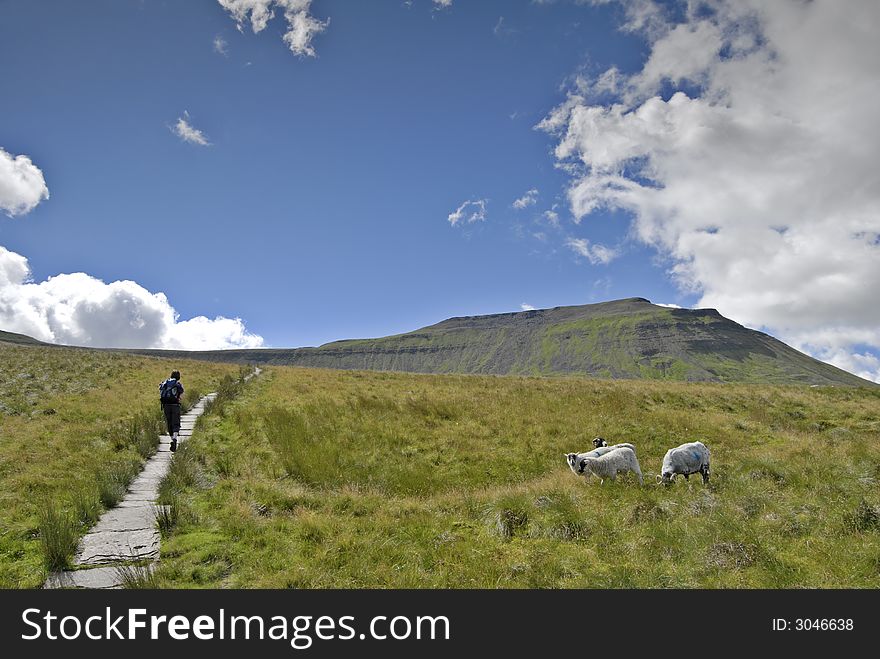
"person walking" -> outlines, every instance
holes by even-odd
[[[170,451],[174,452],[176,451],[180,427],[180,420],[181,416],[180,407],[180,401],[181,397],[184,392],[184,388],[180,381],[180,372],[176,370],[171,373],[169,378],[159,385],[160,395],[160,399],[165,417],[168,433],[171,437]]]

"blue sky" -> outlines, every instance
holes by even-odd
[[[790,323],[794,310],[750,314],[756,304],[733,300],[721,284],[730,274],[712,272],[668,218],[657,218],[654,201],[623,199],[600,174],[606,165],[632,182],[650,180],[642,190],[677,187],[663,160],[669,148],[619,155],[620,140],[647,139],[644,132],[633,135],[625,123],[655,94],[667,112],[677,90],[696,102],[712,88],[714,68],[693,73],[688,57],[662,59],[680,24],[694,42],[682,52],[699,52],[706,15],[648,2],[501,2],[394,0],[298,0],[304,16],[329,23],[310,37],[316,57],[293,53],[282,38],[288,28],[280,6],[265,29],[255,34],[248,13],[237,30],[235,4],[273,7],[270,0],[171,2],[144,0],[70,3],[11,0],[0,4],[0,44],[5,101],[0,106],[0,147],[11,157],[24,154],[43,175],[49,196],[25,211],[0,216],[0,246],[26,260],[34,286],[58,274],[81,272],[106,283],[129,280],[151,293],[163,292],[182,322],[196,317],[240,319],[247,330],[272,346],[314,345],[340,338],[378,336],[406,331],[453,316],[593,302],[631,296],[688,306],[709,302],[738,321],[767,330],[851,369],[871,374],[879,340],[870,332],[877,318],[855,315],[845,339],[828,337],[828,319]],[[483,219],[452,225],[448,217],[466,201],[484,202]],[[205,146],[181,139],[173,130],[181,118],[206,138]],[[595,144],[614,134],[622,138],[602,147],[609,158],[599,163]],[[70,335],[84,343],[108,342],[79,328]],[[536,188],[535,203],[519,210],[512,202]],[[732,224],[730,251],[749,250]],[[717,27],[736,21],[717,9],[708,22]],[[601,109],[604,125],[577,113],[577,109]],[[845,364],[837,353],[864,356],[868,365]],[[562,129],[535,128],[550,116]],[[679,67],[679,73],[652,74],[658,66]],[[874,274],[874,252],[867,252],[864,266]],[[614,102],[626,112],[612,122]],[[27,329],[20,315],[9,329]],[[170,347],[152,335],[143,342]],[[117,295],[115,310],[131,306]],[[594,182],[586,197],[576,187]],[[725,58],[716,47],[712,67]],[[765,17],[769,36],[776,16]]]
[[[454,315],[518,310],[521,303],[550,307],[639,294],[667,302],[678,298],[645,250],[635,250],[612,269],[581,262],[534,218],[561,200],[565,177],[553,167],[551,138],[532,128],[564,97],[559,85],[590,57],[600,66],[637,60],[640,43],[617,32],[607,13],[520,3],[468,3],[438,12],[427,1],[408,6],[394,1],[317,3],[312,11],[333,10],[330,29],[316,38],[317,58],[294,57],[280,39],[285,24],[278,16],[263,33],[238,32],[228,14],[215,2],[4,3],[0,35],[5,62],[14,54],[17,67],[5,86],[15,89],[17,102],[0,108],[4,148],[28,155],[43,169],[52,196],[26,219],[2,222],[2,245],[29,257],[34,279],[82,270],[105,281],[133,279],[151,291],[164,291],[181,316],[239,316],[271,346],[309,345],[344,337],[383,335],[407,330]],[[446,218],[464,199],[488,199],[486,222],[454,231]],[[168,129],[185,110],[212,143],[206,149],[180,140]],[[626,224],[590,223],[571,232],[612,242],[622,240]],[[533,187],[541,191],[537,205],[516,212],[510,204]],[[225,57],[213,50],[217,35],[227,42]],[[492,32],[502,15],[503,36]],[[531,236],[543,230],[545,243]]]

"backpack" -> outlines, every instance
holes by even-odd
[[[178,381],[173,379],[168,379],[160,385],[160,401],[163,403],[178,403]]]

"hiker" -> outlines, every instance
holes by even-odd
[[[180,429],[180,399],[184,391],[183,385],[180,382],[180,372],[176,370],[171,373],[169,378],[159,385],[160,393],[160,399],[165,417],[168,433],[171,437],[170,451],[175,452],[177,447],[178,437]]]

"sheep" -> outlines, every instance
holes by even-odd
[[[702,442],[697,442],[686,443],[667,451],[664,457],[661,470],[661,474],[657,476],[658,483],[671,484],[677,474],[681,474],[688,480],[690,474],[700,473],[704,484],[709,483],[710,455],[709,450]]]
[[[604,438],[600,437],[596,437],[591,441],[596,449],[607,447],[612,449],[617,448],[623,447],[630,448],[635,451],[635,446],[629,443],[624,443],[616,444],[609,446]]]
[[[610,452],[620,448],[628,448],[635,452],[635,448],[632,444],[624,443],[610,446],[605,445],[598,447],[592,451],[579,453],[568,453],[564,455],[570,468],[575,475],[583,475],[585,479],[589,480],[590,472],[585,469],[582,462],[585,457],[597,458]]]
[[[630,471],[636,474],[640,484],[644,484],[640,467],[635,452],[629,447],[615,447],[610,451],[598,457],[585,457],[580,460],[579,467],[589,472],[600,479],[600,484],[604,483],[604,479],[608,478],[614,481],[618,473]]]
[[[576,476],[584,476],[588,481],[591,473],[585,470],[582,460],[587,457],[598,457],[612,450],[608,447],[603,447],[593,451],[578,453],[568,453],[564,455],[571,470]]]

